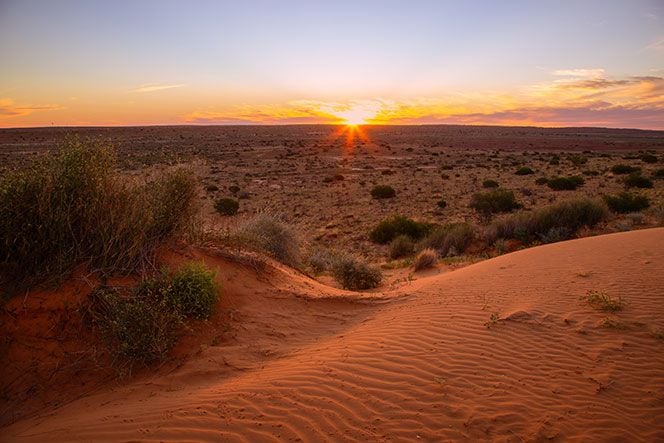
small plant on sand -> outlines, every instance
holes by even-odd
[[[141,290],[157,291],[164,298],[184,316],[200,319],[208,318],[212,313],[218,299],[218,288],[214,278],[214,273],[206,268],[202,263],[189,262],[175,272],[164,274],[161,279],[146,281]]]
[[[547,181],[547,185],[550,189],[558,191],[563,190],[575,190],[580,186],[584,184],[584,178],[577,176],[572,176],[568,177],[555,177]]]
[[[516,200],[513,191],[498,188],[487,192],[474,194],[471,199],[470,207],[476,210],[483,218],[488,219],[494,214],[499,213],[510,212],[521,207],[521,206]]]
[[[386,185],[376,185],[370,192],[372,198],[377,199],[387,199],[395,197],[396,193],[394,189],[390,186]]]
[[[618,175],[622,175],[636,173],[641,171],[641,168],[623,164],[619,164],[612,166],[610,170],[614,174]]]
[[[332,266],[332,273],[335,279],[344,289],[357,290],[371,289],[376,287],[382,282],[382,274],[379,269],[369,265],[365,262],[359,259],[349,255],[342,255],[336,258]]]
[[[633,173],[625,178],[624,182],[626,187],[631,188],[643,188],[641,189],[653,188],[654,185],[651,179],[641,175],[640,173]]]
[[[638,212],[647,208],[650,206],[649,200],[646,196],[634,194],[626,192],[622,192],[616,195],[606,195],[602,197],[611,211],[617,213],[625,213]]]
[[[443,199],[442,199],[437,202],[437,207],[442,210],[443,208],[444,210],[447,206],[447,202]]]
[[[226,216],[231,216],[236,215],[239,209],[239,202],[233,198],[224,197],[216,200],[214,204],[215,210],[220,214]]]
[[[531,168],[527,167],[520,167],[520,168],[516,170],[515,174],[518,175],[529,175],[534,174],[534,172]]]
[[[489,180],[484,180],[482,184],[483,188],[497,188],[499,187],[499,183],[498,182],[494,180],[488,179]]]
[[[410,255],[414,252],[415,245],[412,239],[406,235],[399,235],[393,239],[390,243],[389,250],[389,255],[390,259],[396,259]]]
[[[326,248],[317,248],[308,252],[305,257],[305,261],[308,268],[312,271],[314,275],[320,274],[330,269],[334,260],[336,256],[333,252]]]
[[[438,259],[438,253],[432,249],[428,248],[421,251],[417,256],[414,261],[413,265],[414,271],[418,271],[434,267]]]
[[[266,253],[279,261],[292,267],[297,267],[300,263],[300,240],[294,228],[289,225],[281,215],[267,212],[257,214],[245,221],[232,231],[226,240],[230,244]]]
[[[600,310],[606,312],[614,312],[621,311],[624,307],[625,303],[621,297],[615,298],[603,291],[589,290],[586,295],[582,298],[588,302],[594,309]]]
[[[381,244],[386,244],[399,235],[405,235],[414,240],[418,240],[424,236],[430,231],[432,226],[428,223],[418,222],[408,218],[399,215],[395,215],[387,219],[383,220],[371,231],[370,236],[371,241]]]
[[[500,318],[498,313],[496,312],[492,312],[494,313],[491,313],[489,318],[488,321],[484,323],[484,325],[487,329],[491,329],[493,326],[497,324]]]

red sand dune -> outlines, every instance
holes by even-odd
[[[0,431],[2,441],[160,441],[167,440],[252,441],[558,441],[664,441],[664,341],[655,334],[664,331],[664,228],[574,240],[520,251],[437,276],[421,278],[383,294],[357,294],[328,288],[285,268],[276,267],[259,279],[249,270],[206,255],[207,264],[218,267],[224,290],[220,309],[229,314],[229,332],[218,345],[203,347],[179,369],[105,390],[13,424]],[[600,313],[580,298],[589,290],[602,290],[625,299],[626,309],[615,314]],[[488,329],[485,324],[495,311],[500,319]]]

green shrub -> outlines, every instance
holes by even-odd
[[[27,279],[41,281],[61,276],[81,262],[89,262],[91,268],[106,272],[132,272],[153,259],[155,246],[164,239],[185,231],[196,214],[196,182],[191,171],[181,167],[167,170],[152,180],[141,180],[120,175],[116,170],[116,155],[112,147],[101,141],[68,139],[57,153],[44,155],[26,167],[7,171],[0,179],[0,266],[4,271],[2,278],[15,283]]]
[[[394,189],[390,186],[386,185],[376,185],[370,192],[371,196],[375,199],[386,199],[395,197],[396,193]]]
[[[619,175],[630,174],[638,172],[642,169],[641,168],[623,164],[619,164],[612,166],[610,170],[614,174]]]
[[[158,284],[161,285],[161,290],[164,296],[183,316],[201,319],[209,318],[213,311],[218,299],[218,288],[214,278],[214,272],[207,269],[203,264],[191,262],[186,264],[174,273],[166,275]]]
[[[419,240],[430,231],[431,225],[427,223],[418,222],[400,215],[396,215],[382,221],[371,231],[370,236],[371,241],[381,244],[386,244],[399,235],[405,235],[414,240]]]
[[[414,252],[415,246],[412,239],[405,235],[399,235],[393,239],[390,243],[389,248],[389,256],[391,259],[395,259],[410,255]]]
[[[300,262],[300,240],[294,229],[286,223],[283,216],[277,214],[265,213],[259,213],[238,226],[229,236],[228,241],[235,245],[263,252],[271,256],[277,260],[292,267],[297,267]]]
[[[436,251],[432,249],[423,249],[417,256],[414,261],[413,266],[415,272],[425,269],[428,269],[434,267],[438,259],[438,255]]]
[[[648,163],[650,164],[657,163],[658,159],[655,155],[649,154],[645,154],[640,157],[640,158],[644,163]]]
[[[332,266],[332,273],[336,281],[345,289],[357,290],[370,289],[378,286],[382,280],[382,274],[380,270],[367,264],[367,263],[349,255],[345,255],[337,257]]]
[[[664,167],[653,172],[652,177],[655,179],[664,179]]]
[[[560,163],[560,157],[556,155],[557,156],[553,156],[549,162],[550,165],[559,165]]]
[[[584,156],[580,155],[573,155],[568,158],[573,165],[578,166],[585,164],[588,162],[588,158]]]
[[[433,249],[437,251],[441,257],[445,257],[451,255],[455,255],[463,253],[470,244],[474,237],[474,230],[470,224],[466,223],[455,223],[433,228],[429,234],[421,241],[420,248],[427,249]]]
[[[498,188],[484,193],[477,193],[472,196],[470,204],[470,207],[474,209],[484,217],[489,218],[492,214],[509,212],[522,207],[516,200],[513,191]]]
[[[231,216],[236,215],[239,209],[239,203],[237,200],[230,198],[224,197],[216,200],[214,204],[214,207],[217,212],[225,216]]]
[[[486,233],[487,241],[491,243],[500,238],[506,239],[511,238],[518,239],[525,242],[540,241],[554,237],[572,237],[581,227],[592,227],[608,218],[608,207],[600,200],[589,199],[584,197],[560,202],[529,212],[521,212],[498,220],[494,220],[488,228]]]
[[[623,213],[638,212],[649,207],[650,205],[649,199],[645,196],[632,194],[627,192],[623,192],[616,195],[607,195],[603,196],[604,200],[611,211],[617,213]]]
[[[438,209],[445,209],[447,206],[447,202],[443,199],[442,199],[437,202]]]
[[[643,176],[638,173],[633,173],[626,177],[624,181],[625,185],[629,188],[635,187],[636,188],[653,188],[654,184],[649,178]]]
[[[544,185],[548,183],[548,178],[544,177],[540,177],[536,179],[535,182],[538,185]]]
[[[240,187],[236,185],[232,185],[227,189],[234,195],[235,195],[240,191]]]
[[[556,177],[548,180],[547,185],[550,189],[558,191],[561,190],[574,190],[585,183],[582,177],[576,176],[571,176],[569,177]]]
[[[489,180],[484,180],[482,184],[483,188],[497,188],[499,187],[499,183],[498,182],[494,180],[488,179]]]
[[[531,168],[527,167],[521,167],[514,173],[517,175],[529,175],[534,174],[534,172]]]

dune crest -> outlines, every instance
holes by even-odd
[[[389,293],[362,298],[318,284],[293,271],[277,268],[266,282],[258,280],[248,271],[207,256],[208,265],[219,266],[227,292],[220,309],[229,314],[230,331],[218,345],[203,347],[181,367],[171,372],[81,398],[53,411],[19,421],[2,430],[2,441],[142,440],[275,441],[416,441],[490,441],[591,440],[657,441],[664,439],[664,340],[664,227],[574,240],[520,251],[436,276],[416,280]],[[592,289],[624,299],[625,309],[614,313],[598,311],[582,298]]]

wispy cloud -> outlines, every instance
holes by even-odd
[[[137,88],[132,90],[132,92],[139,93],[146,93],[177,88],[186,86],[186,84],[157,84],[151,83],[153,84],[144,84]]]
[[[25,116],[37,111],[49,111],[65,109],[63,106],[55,104],[35,105],[17,105],[14,100],[9,98],[0,98],[0,118],[7,118],[12,117]]]
[[[584,78],[594,78],[603,77],[605,73],[605,70],[601,68],[596,68],[592,69],[562,69],[554,71],[552,75],[559,76],[569,77]]]
[[[642,49],[645,51],[655,51],[660,52],[664,51],[664,38],[659,38],[661,39],[656,40]]]

